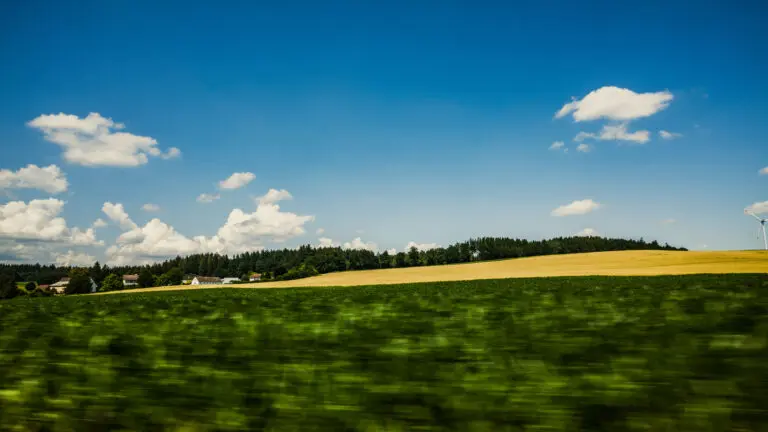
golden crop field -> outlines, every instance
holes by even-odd
[[[768,273],[768,251],[713,251],[709,252],[651,251],[618,251],[560,255],[554,255],[464,264],[331,273],[310,278],[287,281],[231,285],[225,286],[235,288],[267,288],[377,285],[424,282],[533,277],[603,275],[624,276],[672,275],[713,273]],[[128,290],[119,292],[131,292],[213,288],[222,287],[217,285],[193,286],[189,285]]]

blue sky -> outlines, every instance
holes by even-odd
[[[746,206],[768,209],[768,176],[758,172],[768,166],[767,115],[768,30],[760,20],[768,11],[765,2],[587,2],[391,2],[280,2],[280,6],[223,2],[217,8],[189,2],[17,2],[0,12],[0,171],[0,206],[0,259],[67,263],[108,262],[149,262],[169,255],[208,251],[228,252],[319,243],[401,250],[409,243],[446,245],[478,234],[533,238],[575,234],[588,228],[605,236],[642,237],[696,249],[745,249],[759,247],[756,222],[742,213]],[[112,160],[87,142],[118,146],[117,132],[157,141],[142,150],[116,150]],[[32,164],[38,169],[55,165],[49,180],[66,178],[66,190],[35,183],[45,176],[35,171],[18,171]],[[239,188],[222,190],[218,184],[235,173],[253,173],[256,178]],[[578,111],[555,117],[574,98],[599,118],[577,121]],[[576,202],[585,213],[553,217],[554,209]],[[293,199],[257,201],[271,189],[288,191]],[[203,192],[221,197],[207,204],[195,200]],[[104,212],[105,203],[122,204],[120,211]],[[141,210],[146,203],[159,205],[159,212]],[[108,224],[87,231],[98,217]],[[661,130],[680,135],[666,140],[659,135]],[[578,144],[589,145],[589,152],[577,151]],[[578,133],[593,134],[577,143]],[[63,142],[77,150],[67,155]],[[560,140],[564,148],[549,149]]]

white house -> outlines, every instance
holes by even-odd
[[[252,282],[260,281],[261,277],[261,274],[257,273],[252,273],[249,277],[249,281]]]
[[[216,277],[211,277],[197,276],[191,281],[191,285],[208,285],[221,284],[222,280],[220,278]]]
[[[125,287],[134,287],[138,286],[138,278],[139,278],[138,274],[126,274],[128,275],[123,275],[122,279],[124,288]]]
[[[240,282],[240,279],[236,277],[226,277],[222,279],[222,283],[225,284],[231,284],[235,282]]]
[[[191,274],[185,274],[182,279],[182,284],[191,284],[192,281],[195,277],[195,275]]]
[[[68,286],[70,279],[69,277],[64,277],[59,281],[49,286],[49,289],[57,294],[63,294]],[[93,293],[97,291],[98,286],[92,278],[89,278],[91,286],[90,292]]]

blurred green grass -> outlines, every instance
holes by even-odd
[[[43,431],[224,431],[247,430],[294,431],[450,431],[659,431],[768,431],[768,275],[699,275],[691,276],[514,279],[323,289],[227,289],[33,299],[21,298],[0,303],[0,430]]]

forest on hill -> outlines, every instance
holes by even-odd
[[[224,277],[242,277],[254,272],[262,274],[262,280],[284,280],[341,271],[438,265],[557,254],[631,250],[687,250],[654,241],[576,236],[533,241],[512,238],[486,237],[472,239],[445,247],[423,250],[412,248],[408,251],[394,254],[358,249],[343,249],[339,247],[315,247],[306,245],[293,249],[255,251],[230,256],[211,253],[178,257],[154,264],[142,266],[103,266],[96,262],[87,272],[100,285],[108,275],[139,274],[152,275],[154,284],[178,284],[181,274]],[[17,282],[32,281],[42,284],[50,284],[70,274],[72,268],[37,264],[0,264],[0,273],[12,278]],[[173,275],[162,280],[162,275]]]

